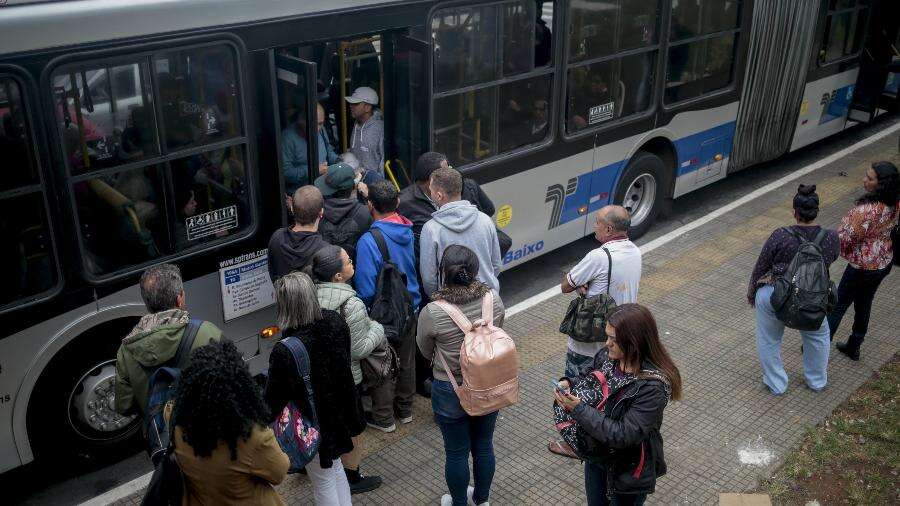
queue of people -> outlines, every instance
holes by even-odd
[[[498,276],[501,264],[499,239],[491,218],[478,208],[494,205],[438,153],[425,153],[415,167],[415,183],[402,192],[385,179],[370,181],[361,204],[355,195],[359,182],[353,167],[340,161],[328,167],[313,185],[300,185],[289,198],[294,224],[274,232],[269,243],[269,270],[275,289],[278,325],[285,340],[297,339],[310,358],[304,369],[284,340],[273,346],[264,390],[259,388],[237,350],[214,325],[189,317],[179,268],[164,263],[147,269],[141,280],[141,294],[149,312],[123,340],[117,358],[116,411],[152,417],[160,392],[155,369],[172,367],[182,370],[163,413],[172,433],[168,449],[184,476],[183,504],[238,503],[284,504],[272,486],[284,480],[292,463],[272,428],[292,404],[316,421],[302,428],[304,442],[315,441],[315,454],[305,464],[317,505],[350,505],[354,495],[379,488],[383,478],[361,473],[363,434],[367,426],[386,433],[413,421],[412,405],[419,372],[430,380],[427,392],[444,443],[447,492],[441,499],[442,506],[487,505],[496,465],[493,438],[500,409],[477,409],[494,401],[505,407],[517,399],[518,380],[492,386],[482,398],[464,396],[471,382],[490,366],[472,340],[491,336],[510,339],[502,330],[505,314]],[[560,291],[577,293],[560,327],[569,337],[562,377],[554,382],[554,422],[562,437],[549,444],[550,452],[584,461],[585,494],[590,505],[643,504],[666,469],[661,428],[665,406],[682,397],[682,380],[649,309],[637,303],[642,267],[641,250],[627,237],[631,217],[626,209],[611,204],[596,212],[595,237],[600,244],[562,277]],[[779,350],[785,327],[801,330],[806,385],[815,392],[826,387],[830,343],[848,306],[856,305],[852,334],[837,349],[857,361],[876,288],[890,270],[898,208],[898,172],[892,164],[879,161],[866,174],[863,194],[835,232],[818,226],[819,199],[815,186],[801,185],[793,199],[793,224],[775,230],[764,245],[750,280],[746,300],[755,308],[757,344],[765,388],[778,396],[789,386]],[[407,296],[411,321],[372,308],[383,298],[391,269]],[[841,255],[849,262],[838,288],[830,284],[829,267]],[[516,362],[514,347],[506,349],[505,367]],[[360,106],[359,129],[372,120]],[[330,243],[320,229],[326,219],[331,224]],[[364,91],[354,104],[371,104]],[[427,371],[416,371],[424,360]]]

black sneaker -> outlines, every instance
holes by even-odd
[[[854,361],[859,361],[860,357],[859,348],[855,348],[851,347],[848,343],[839,343],[836,345],[836,349]]]
[[[344,468],[347,476],[351,493],[351,495],[369,492],[374,490],[380,487],[382,483],[382,478],[378,476],[363,476],[357,469],[356,471]]]

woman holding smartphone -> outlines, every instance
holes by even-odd
[[[603,372],[609,387],[609,397],[601,411],[588,406],[569,391],[578,379],[565,377],[559,381],[555,394],[556,400],[575,420],[588,436],[587,446],[589,451],[585,458],[585,482],[587,499],[590,506],[625,505],[642,505],[655,488],[656,478],[666,473],[660,430],[664,409],[670,399],[681,399],[682,385],[679,371],[660,341],[655,320],[648,309],[638,304],[628,303],[615,308],[609,315],[606,326],[607,342],[595,357],[592,370]]]

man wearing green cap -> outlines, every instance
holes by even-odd
[[[368,230],[373,221],[367,207],[360,203],[353,193],[357,183],[355,170],[348,164],[341,162],[328,167],[327,173],[316,179],[314,184],[321,192],[324,197],[324,215],[319,227],[319,231],[328,243],[342,247],[352,259],[355,259],[356,244],[361,235]]]

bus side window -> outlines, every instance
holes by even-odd
[[[568,61],[566,131],[572,133],[594,127],[611,120],[640,113],[650,107],[659,42],[658,31],[660,16],[660,0],[644,0],[615,2],[588,1],[571,4],[569,22],[570,46]],[[627,56],[618,55],[627,51]]]
[[[732,83],[735,52],[738,40],[740,1],[688,0],[673,0],[671,23],[669,36],[670,44],[668,55],[665,91],[666,103],[673,103],[693,98],[725,88]]]
[[[136,58],[133,63],[113,66],[90,62],[61,68],[53,77],[53,91],[56,98],[58,123],[67,163],[85,269],[90,276],[100,277],[134,268],[190,250],[217,245],[250,228],[253,217],[247,163],[247,151],[240,104],[236,56],[231,47],[222,43],[182,50],[172,50]],[[196,150],[208,144],[216,144],[216,149]],[[155,73],[152,90],[149,77],[151,69]],[[179,154],[190,147],[190,153]]]
[[[0,235],[3,239],[0,243],[0,259],[5,267],[0,273],[0,308],[4,308],[47,292],[59,282],[42,186],[27,120],[27,113],[18,81],[7,77],[0,77],[0,152],[3,156],[5,170],[0,181]]]
[[[825,20],[825,28],[819,54],[819,62],[821,66],[856,54],[861,50],[869,13],[867,0],[830,0],[828,4],[828,13]]]
[[[552,22],[555,3],[529,0],[515,0],[490,5],[452,7],[436,11],[431,21],[431,35],[434,42],[433,105],[433,145],[436,150],[446,153],[453,165],[462,166],[543,141],[551,134],[548,119],[553,117],[549,109],[553,75],[552,58]]]
[[[151,101],[149,97],[147,68],[146,63],[132,63],[112,67],[100,66],[82,70],[56,74],[53,78],[54,103],[58,122],[63,135],[68,166],[73,174],[77,174],[145,159],[158,155],[156,136],[152,123]],[[134,80],[135,73],[142,77],[138,82]],[[126,81],[123,75],[132,77]]]

